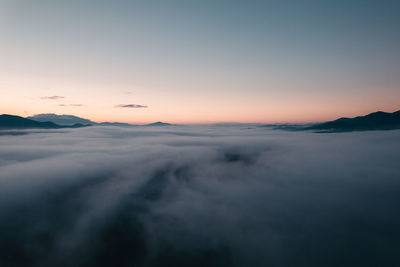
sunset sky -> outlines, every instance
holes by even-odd
[[[268,123],[285,122],[311,122],[328,120],[343,116],[356,116],[379,110],[391,112],[400,109],[400,1],[346,1],[342,0],[290,1],[241,1],[227,0],[115,1],[0,0],[0,113],[28,116],[40,113],[70,114],[98,121],[116,121],[134,123],[161,121],[177,123],[250,122]]]

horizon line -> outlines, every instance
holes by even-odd
[[[360,116],[364,116],[372,113],[379,112],[392,113],[400,111],[400,109],[397,109],[393,111],[386,111],[378,110],[355,116],[341,116],[339,115],[332,119],[309,121],[266,121],[262,122],[258,121],[249,121],[245,122],[235,121],[216,121],[194,122],[174,121],[162,120],[158,120],[143,122],[129,122],[125,121],[105,120],[95,120],[71,114],[42,113],[27,116],[25,115],[17,115],[6,113],[0,115],[6,115],[19,116],[23,118],[26,118],[39,115],[46,114],[50,114],[60,116],[74,116],[83,119],[89,120],[95,123],[122,123],[134,125],[146,125],[159,122],[166,123],[174,125],[200,125],[237,124],[250,125],[248,124],[257,125],[271,125],[280,124],[278,125],[286,124],[299,125],[320,123],[322,122],[329,121],[341,118],[352,118]]]

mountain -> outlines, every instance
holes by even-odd
[[[100,122],[102,123],[98,123],[95,125],[106,126],[114,126],[123,127],[138,126],[136,125],[126,123],[114,122]]]
[[[86,119],[71,115],[59,115],[52,113],[48,113],[46,114],[39,114],[26,118],[28,119],[40,122],[52,122],[59,125],[67,126],[71,126],[77,124],[88,125],[92,125],[96,124],[96,123],[87,119]]]
[[[59,115],[52,113],[47,113],[45,114],[38,114],[27,118],[35,121],[42,122],[52,122],[59,125],[66,126],[73,126],[77,124],[80,124],[85,126],[89,125],[110,126],[117,126],[121,127],[136,126],[131,124],[126,123],[114,122],[105,122],[97,123],[90,120],[79,117],[72,115]]]
[[[315,130],[327,132],[336,132],[357,131],[380,130],[385,130],[400,129],[400,110],[392,113],[388,113],[380,111],[368,114],[368,115],[351,118],[342,118],[332,121],[322,123],[307,127],[302,129],[309,130]]]
[[[11,129],[49,129],[72,128],[78,128],[88,126],[90,125],[84,125],[79,123],[73,124],[75,125],[65,126],[59,125],[52,122],[46,121],[48,122],[40,122],[25,118],[18,116],[3,114],[4,115],[0,115],[0,130]]]
[[[314,125],[312,124],[295,124],[286,123],[282,124],[268,124],[260,126],[262,127],[267,127],[272,128],[276,130],[296,131],[301,131],[307,129],[310,125]]]
[[[143,126],[171,126],[172,124],[161,122],[154,122],[156,123],[151,123]]]
[[[4,114],[0,116],[0,129],[21,129],[34,128],[38,128],[55,129],[60,128],[60,126],[54,123],[50,122],[39,122],[21,117],[12,115]]]

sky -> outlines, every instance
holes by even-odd
[[[125,0],[101,1],[0,0],[0,113],[28,116],[41,113],[71,114],[97,121],[116,121],[134,123],[161,121],[176,123],[247,122],[271,123],[282,122],[313,122],[334,119],[338,117],[362,115],[379,110],[391,112],[400,109],[400,3],[396,1],[326,1],[237,1],[231,0],[205,1],[129,1]]]

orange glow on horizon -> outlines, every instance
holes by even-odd
[[[353,93],[349,92],[345,97],[334,92],[321,94],[305,94],[301,90],[296,94],[288,94],[286,90],[266,89],[255,94],[248,94],[246,90],[227,91],[223,88],[219,90],[204,90],[198,93],[191,93],[185,89],[167,87],[163,90],[147,87],[143,85],[132,86],[128,84],[121,84],[113,87],[109,84],[92,83],[79,80],[65,80],[58,77],[43,78],[39,76],[11,74],[3,77],[0,73],[0,113],[7,113],[25,117],[42,113],[49,113],[73,115],[99,122],[120,122],[136,124],[144,124],[159,121],[177,124],[198,124],[232,122],[247,123],[310,123],[331,120],[341,117],[352,117],[366,114],[380,110],[388,112],[393,112],[400,109],[400,92],[395,85],[384,90],[392,92],[386,95],[377,90],[369,89],[371,93],[360,96],[357,92]],[[122,104],[132,104],[149,106],[146,108],[119,108],[115,106]],[[54,98],[48,96],[63,96]]]

